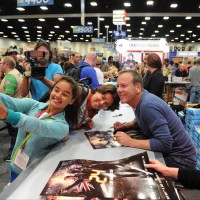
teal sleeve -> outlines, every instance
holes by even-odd
[[[8,115],[6,119],[3,121],[10,123],[11,125],[15,125],[19,122],[21,117],[19,112],[14,112],[13,110],[9,109],[8,110]]]

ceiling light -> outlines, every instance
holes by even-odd
[[[140,30],[144,31],[144,28],[140,28]]]
[[[198,25],[197,28],[200,28],[200,25]]]
[[[128,24],[126,24],[127,27],[128,25],[128,27],[132,25]]]
[[[0,34],[4,34],[4,32],[0,32]]]
[[[38,33],[37,37],[41,37],[40,33],[39,35]]]
[[[139,35],[143,35],[143,33],[139,33]]]
[[[144,25],[147,23],[145,22],[140,23]]]
[[[3,35],[3,37],[7,38],[9,36]]]
[[[16,40],[20,40],[20,38],[16,38]]]
[[[177,24],[176,27],[181,27],[183,25]]]
[[[87,42],[90,40],[85,40]]]
[[[64,18],[58,18],[59,21],[64,21]]]
[[[129,18],[131,17],[126,17],[126,19],[125,17],[126,21],[131,19]]]
[[[157,30],[153,31],[156,33],[159,33],[159,31]]]
[[[179,36],[183,37],[186,35],[182,34]]]
[[[30,35],[25,35],[26,37],[30,37]]]
[[[11,32],[11,34],[16,34],[16,32]]]
[[[191,41],[193,43],[196,41]]]
[[[154,3],[154,1],[147,1],[147,5],[151,5],[151,7]]]
[[[155,34],[154,34],[152,35],[151,36],[151,37],[155,37]]]
[[[41,33],[43,32],[38,30],[37,33]]]
[[[20,11],[25,11],[25,9],[21,7],[17,7],[16,9]]]
[[[105,28],[109,28],[109,26],[107,25],[105,25]]]
[[[70,33],[70,31],[65,31],[66,33]]]
[[[192,33],[191,29],[190,31],[189,29],[188,33]]]
[[[85,38],[80,38],[80,40],[83,40]]]
[[[99,35],[104,35],[101,33],[99,33]]]
[[[192,37],[196,37],[198,35],[193,34]]]
[[[57,25],[53,27],[57,29],[61,27]]]
[[[173,38],[171,41],[174,42]]]
[[[182,40],[179,42],[183,43],[185,41]]]
[[[9,21],[6,19],[1,19],[1,21],[5,22]]]
[[[173,31],[175,30],[170,30],[171,33],[175,32]]]
[[[61,38],[59,37],[56,39],[61,40]]]
[[[39,21],[45,21],[45,19],[40,18]]]
[[[164,26],[162,25],[158,25],[158,28],[162,28]]]
[[[7,26],[7,28],[12,29],[14,27],[12,26]]]
[[[176,40],[180,39],[176,37],[175,40]]]
[[[24,33],[29,33],[29,31],[24,31]]]
[[[72,7],[72,4],[70,3],[65,3],[64,6],[67,7]]]
[[[171,6],[171,8],[175,8],[179,5],[177,4],[171,4],[170,8]]]
[[[186,38],[184,39],[189,40],[191,38]]]
[[[91,22],[86,23],[89,25],[90,25],[94,24]]]
[[[99,18],[100,21],[104,21],[106,19],[103,18]]]
[[[52,32],[52,34],[56,32],[54,31],[50,31],[51,34]]]
[[[20,37],[18,35],[14,35],[14,37]]]
[[[40,9],[44,10],[48,10],[48,7],[44,6],[40,6]]]
[[[150,17],[145,17],[145,20],[150,20]]]
[[[19,22],[25,22],[25,20],[23,19],[18,19]]]
[[[189,16],[188,16],[184,19],[189,20],[193,17]]]
[[[164,20],[168,20],[170,18],[168,17],[163,17]]]
[[[169,34],[164,35],[167,37],[169,37]]]
[[[68,40],[72,40],[72,38],[68,38]]]
[[[37,26],[37,29],[42,29],[42,27],[41,26]]]
[[[124,5],[126,7],[130,7],[132,5],[128,2],[125,2]]]
[[[90,2],[91,6],[97,6],[97,3],[95,2]]]
[[[127,29],[127,32],[131,32],[131,29]]]

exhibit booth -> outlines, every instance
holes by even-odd
[[[156,40],[148,39],[134,39],[132,40],[120,39],[115,42],[117,52],[118,52],[120,56],[120,60],[122,63],[128,60],[132,61],[133,60],[136,62],[140,63],[148,54],[153,53],[157,53],[160,57],[163,62],[164,58],[168,58],[169,51],[169,47],[167,41],[163,38],[159,38],[161,39],[154,39]]]

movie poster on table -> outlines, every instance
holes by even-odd
[[[170,180],[166,179],[156,172],[153,171],[144,167],[145,163],[149,163],[147,152],[146,152],[115,161],[99,161],[85,160],[81,159],[61,161],[41,193],[43,199],[81,199],[130,199],[140,200],[141,199],[160,199],[164,200],[169,199],[178,200],[178,198],[174,188]]]

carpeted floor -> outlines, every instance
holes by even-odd
[[[2,192],[4,188],[9,182],[9,177],[10,177],[8,168],[9,164],[9,162],[4,162],[3,159],[7,155],[10,144],[10,137],[8,133],[7,129],[5,129],[0,131],[0,193]],[[0,121],[0,129],[6,125],[4,123]]]

